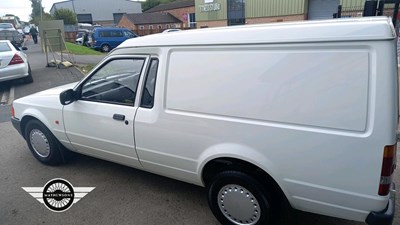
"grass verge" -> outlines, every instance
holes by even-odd
[[[76,55],[103,55],[105,54],[87,47],[75,44],[68,42],[66,42],[66,47],[69,52]]]

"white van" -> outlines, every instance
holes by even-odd
[[[34,156],[45,164],[57,164],[64,159],[69,150],[123,164],[198,185],[207,187],[210,208],[222,224],[272,224],[278,220],[284,206],[315,213],[373,224],[391,224],[394,216],[394,200],[392,179],[396,158],[398,111],[398,87],[395,31],[388,17],[368,18],[256,25],[187,31],[159,34],[127,40],[114,50],[80,82],[37,93],[14,101],[12,122],[26,140]]]

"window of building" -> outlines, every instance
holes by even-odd
[[[162,25],[157,25],[157,29],[162,29]]]
[[[188,26],[191,28],[196,28],[196,22],[195,13],[189,13],[188,16]]]
[[[78,23],[86,23],[93,24],[92,15],[93,14],[77,14],[77,17]]]
[[[144,30],[144,26],[140,25],[142,26],[139,26],[139,30]]]
[[[227,8],[228,22],[228,26],[237,25],[241,25],[245,24],[245,0],[228,0],[227,3],[228,3]]]
[[[167,29],[171,28],[170,27],[170,25],[168,24],[164,27]]]
[[[153,25],[149,25],[148,28],[150,30],[154,29],[153,28]]]

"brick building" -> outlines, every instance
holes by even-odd
[[[182,22],[182,27],[183,29],[192,28],[196,28],[195,9],[195,0],[178,0],[180,1],[173,2],[166,4],[161,4],[150,9],[144,12],[144,13],[148,13],[161,12],[169,13]]]
[[[179,28],[182,26],[182,22],[170,14],[165,12],[156,12],[154,13],[146,13],[126,14],[122,17],[118,24],[119,27],[124,27],[129,29],[133,31],[140,36],[157,33],[159,33],[167,29],[174,28]]]

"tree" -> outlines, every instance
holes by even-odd
[[[160,4],[165,4],[176,1],[174,0],[147,0],[144,2],[142,2],[142,10],[145,11],[146,11]]]
[[[65,25],[73,25],[77,23],[77,18],[75,13],[68,9],[67,9],[61,8],[63,9],[56,10],[53,16],[55,20],[63,20]]]
[[[158,0],[147,0],[144,2],[142,2],[142,10],[145,11],[146,11],[160,4],[160,1]]]
[[[41,4],[41,0],[30,0],[31,2],[32,12],[30,16],[31,18],[31,22],[37,25],[43,16],[44,13],[43,8]]]

